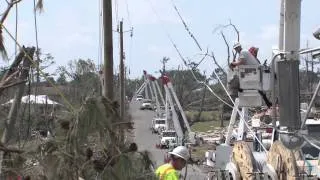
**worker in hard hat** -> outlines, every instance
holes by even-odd
[[[235,43],[233,47],[234,49],[239,55],[238,61],[230,63],[230,67],[233,68],[240,65],[257,65],[259,64],[255,57],[247,50],[242,49],[242,47],[240,43],[238,42],[239,43]]]
[[[179,180],[179,175],[178,171],[180,171],[186,166],[187,162],[190,157],[189,150],[184,146],[179,146],[175,148],[170,152],[169,151],[170,158],[170,162],[158,167],[155,173],[157,177],[160,180]]]
[[[252,46],[254,47],[249,48],[249,50],[248,51],[255,57],[259,64],[261,64],[257,56],[258,56],[258,54],[259,48]]]
[[[232,69],[237,66],[242,65],[259,65],[260,63],[258,59],[257,58],[257,54],[259,49],[254,47],[249,50],[251,51],[244,50],[239,42],[236,42],[233,47],[234,49],[239,55],[238,61],[234,62],[233,61],[230,65],[231,70]],[[235,77],[233,81],[229,82],[229,83],[233,83],[231,87],[235,88],[233,89],[238,89],[241,93],[242,91],[242,89],[240,89],[239,77]],[[265,102],[268,107],[271,107],[272,105],[272,104],[268,98],[267,99],[266,93],[260,90],[258,90],[259,93]]]

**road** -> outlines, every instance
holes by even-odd
[[[140,103],[136,101],[133,100],[130,105],[130,111],[134,124],[135,130],[134,139],[138,146],[140,152],[146,150],[151,153],[152,157],[151,156],[152,159],[155,163],[155,168],[163,164],[164,160],[165,150],[157,149],[155,145],[159,142],[159,138],[157,134],[152,134],[150,129],[151,125],[153,116],[154,118],[155,112],[153,111],[145,110],[141,110],[139,109]],[[204,180],[206,176],[206,174],[202,173],[200,169],[196,166],[188,165],[187,172],[186,180]],[[183,176],[185,173],[186,167],[181,173]]]

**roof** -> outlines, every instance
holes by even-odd
[[[36,95],[38,96],[32,95],[26,95],[28,96],[24,96],[21,98],[21,102],[23,103],[40,104],[58,105],[62,105],[60,103],[50,100],[48,96],[46,95]],[[14,102],[14,99],[12,99],[7,102],[1,105],[5,105],[10,104]]]

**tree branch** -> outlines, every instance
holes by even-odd
[[[3,24],[9,13],[12,7],[16,4],[22,1],[23,0],[11,0],[11,2],[8,2],[7,0],[8,6],[7,8],[2,15],[0,22],[0,24]]]
[[[230,48],[225,36],[222,30],[221,32],[220,32],[225,43],[227,47],[227,55],[228,53],[227,60],[229,66],[230,63]],[[215,57],[214,60],[216,63]]]
[[[229,21],[229,25],[232,26],[235,31],[236,31],[237,35],[237,41],[240,42],[240,38],[239,31],[235,25],[233,24],[232,23],[230,19]]]
[[[225,71],[220,65],[217,61],[213,52],[212,51],[212,55],[209,57],[213,57],[212,58],[214,62],[223,73],[226,77],[227,75],[227,73]]]
[[[16,82],[6,85],[0,86],[0,91],[1,89],[0,94],[1,92],[1,91],[7,88],[18,85],[24,83],[28,82],[26,81],[28,80],[25,80]]]
[[[238,29],[231,21],[232,20],[229,20],[229,24],[225,25],[218,25],[213,31],[214,34],[217,30],[222,29],[220,32],[221,32],[221,36],[222,35],[225,42],[228,48],[228,66],[230,63],[230,49],[225,37],[223,33],[223,29],[224,29],[231,26],[236,33],[237,35],[237,41],[240,42],[240,33]],[[233,62],[234,62],[236,57],[237,53],[236,53],[232,51],[233,57]]]
[[[25,152],[25,151],[13,148],[8,148],[0,146],[0,151],[12,153],[16,153],[20,154]]]
[[[2,27],[12,7],[16,4],[22,1],[20,0],[11,0],[11,2],[7,1],[8,6],[7,7],[7,8],[2,15],[1,19],[0,20],[0,52],[2,55],[3,59],[8,59],[7,53],[5,48],[4,43],[2,31]]]

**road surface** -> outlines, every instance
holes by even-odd
[[[155,168],[156,168],[164,163],[164,157],[166,150],[157,149],[155,145],[159,142],[159,138],[157,134],[152,134],[150,129],[152,121],[152,119],[155,115],[155,111],[145,110],[141,110],[139,109],[140,105],[140,103],[134,100],[133,100],[130,105],[130,111],[134,124],[135,130],[134,139],[138,146],[140,152],[146,150],[150,152],[152,156],[151,158],[155,163]],[[206,178],[206,174],[202,173],[200,169],[196,166],[188,165],[187,172],[187,176],[186,180],[203,180]],[[183,175],[185,174],[185,170],[187,168],[184,168],[184,170],[180,173]]]

